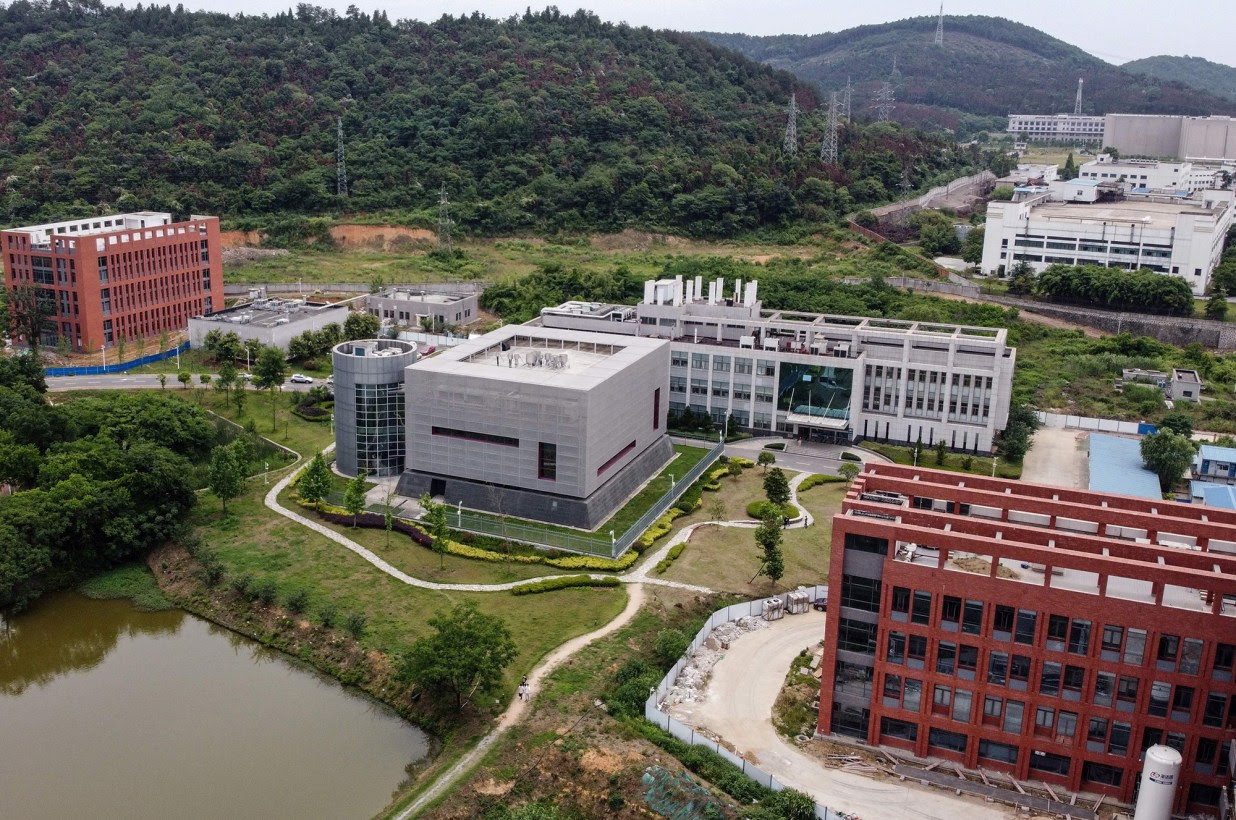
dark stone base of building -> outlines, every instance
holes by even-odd
[[[530,490],[411,470],[403,472],[398,483],[397,494],[416,498],[426,493],[442,497],[448,505],[460,504],[468,508],[588,530],[592,530],[607,519],[644,483],[663,467],[674,455],[673,447],[667,436],[663,436],[645,450],[587,499],[543,493]]]

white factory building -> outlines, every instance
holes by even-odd
[[[1101,116],[1093,116],[1070,114],[1038,115],[1031,114],[1010,114],[1007,131],[1017,137],[1023,137],[1030,142],[1054,142],[1085,145],[1103,145],[1105,118]]]
[[[1114,159],[1108,154],[1100,154],[1097,158],[1082,165],[1079,170],[1078,178],[1119,184],[1125,191],[1153,193],[1158,192],[1187,192],[1191,194],[1198,191],[1223,188],[1224,177],[1222,168],[1216,164],[1204,164],[1187,161],[1164,161],[1141,159]]]
[[[931,445],[942,439],[953,449],[987,453],[1007,420],[1016,350],[1008,346],[1006,329],[761,309],[757,283],[737,281],[728,293],[723,279],[677,278],[645,282],[644,300],[635,307],[575,301],[542,310],[539,322],[547,327],[669,339],[668,408],[676,413],[688,408],[722,426],[729,422],[758,434],[778,433],[806,440],[849,442],[862,440]]]
[[[1185,279],[1197,295],[1204,294],[1222,252],[1225,236],[1233,220],[1233,191],[1201,190],[1193,198],[1145,196],[1118,201],[1095,201],[1100,184],[1091,179],[1079,179],[1051,184],[1052,191],[1017,202],[991,202],[988,207],[981,272],[991,275],[1006,275],[1017,262],[1026,261],[1038,272],[1052,264],[1115,266],[1131,270],[1146,268]]]

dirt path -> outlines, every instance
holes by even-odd
[[[878,816],[882,820],[1001,820],[1014,815],[979,802],[903,783],[891,783],[827,767],[782,738],[771,723],[772,707],[794,658],[805,648],[819,642],[824,634],[826,615],[814,611],[775,621],[768,629],[745,634],[732,643],[728,652],[715,667],[703,700],[672,708],[673,717],[691,725],[704,728],[789,787],[805,792],[822,804],[866,818]]]
[[[505,730],[516,724],[527,712],[530,704],[526,701],[515,699],[497,719],[494,728],[454,765],[438,777],[436,781],[410,805],[395,816],[395,820],[405,820],[418,814],[430,803],[435,800],[478,762]],[[644,592],[641,584],[632,584],[627,587],[628,595],[627,605],[619,615],[601,628],[568,641],[550,653],[529,673],[528,678],[533,697],[546,676],[570,657],[590,643],[621,628],[631,621],[644,602]]]

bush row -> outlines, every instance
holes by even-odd
[[[665,558],[658,562],[655,568],[656,575],[663,574],[681,554],[687,545],[685,541],[671,547]]]
[[[746,509],[748,517],[759,520],[762,520],[770,511],[779,515],[784,518],[787,517],[792,519],[798,517],[799,513],[795,507],[789,504],[781,505],[774,504],[766,500],[759,500],[749,504]]]
[[[620,581],[614,577],[595,578],[587,575],[574,575],[572,576],[565,576],[517,585],[511,589],[513,595],[520,596],[540,593],[574,587],[619,587]]]
[[[801,482],[798,486],[798,491],[801,492],[822,484],[833,483],[841,483],[845,482],[844,477],[840,476],[820,474],[813,474]]]

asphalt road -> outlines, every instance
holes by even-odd
[[[151,374],[136,375],[117,374],[111,375],[51,377],[46,379],[50,391],[125,389],[159,389],[161,386],[157,375]],[[285,382],[282,389],[305,392],[313,385]],[[168,374],[166,390],[181,390],[185,389],[176,379],[175,374]],[[195,378],[190,387],[203,387]]]

